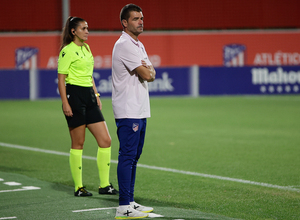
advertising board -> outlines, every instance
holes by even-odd
[[[291,94],[300,94],[300,66],[258,66],[236,67],[200,67],[194,66],[190,67],[156,68],[157,75],[155,81],[148,84],[150,96],[191,96],[195,97],[209,95],[268,95]],[[44,69],[39,71],[27,70],[1,70],[0,75],[1,79],[0,84],[0,99],[30,99],[32,100],[42,98],[59,98],[57,79],[57,71]],[[111,69],[94,69],[94,78],[97,89],[102,97],[111,97],[112,89],[112,84]]]
[[[30,74],[28,70],[1,70],[0,73],[1,80],[0,81],[0,99],[29,99],[30,95]]]
[[[200,79],[199,94],[202,95],[263,95],[286,94],[300,94],[300,66],[271,67],[265,67],[254,66],[250,67],[239,67],[235,68],[217,67],[200,67]]]
[[[144,32],[139,38],[145,45],[149,58],[155,67],[177,67],[197,65],[200,66],[224,66],[231,67],[254,66],[287,66],[300,65],[300,30],[294,30],[260,31],[196,31]],[[60,43],[60,33],[38,33],[12,34],[0,34],[1,49],[6,52],[0,54],[0,69],[6,68],[17,68],[16,55],[15,51],[25,47],[34,48],[38,50],[36,64],[38,68],[45,69],[56,69]],[[121,32],[105,32],[103,33],[91,32],[87,42],[90,46],[95,59],[95,69],[100,69],[111,68],[111,57],[114,44],[121,34]]]

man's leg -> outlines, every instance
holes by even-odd
[[[147,120],[145,119],[140,119],[140,135],[138,148],[136,157],[133,163],[132,173],[131,180],[130,199],[130,203],[131,207],[138,211],[145,213],[148,213],[153,211],[153,208],[151,207],[144,206],[139,204],[134,201],[134,191],[135,185],[136,171],[137,163],[142,153],[143,148],[144,144],[146,129]]]
[[[139,123],[138,121],[139,127],[137,132],[136,130],[137,135],[139,135],[139,142],[138,144],[136,157],[134,158],[132,166],[131,180],[130,191],[130,202],[133,202],[134,200],[134,191],[136,175],[136,171],[137,163],[142,153],[142,151],[144,144],[146,129],[146,119],[139,119]]]
[[[118,172],[119,192],[119,205],[130,205],[130,194],[132,178],[132,174],[133,164],[137,154],[137,150],[139,141],[139,136],[138,127],[133,126],[139,126],[135,119],[116,119],[117,128],[117,132],[120,144],[118,163],[117,174]]]

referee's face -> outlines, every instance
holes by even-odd
[[[128,26],[125,26],[130,35],[132,34],[136,36],[136,37],[141,33],[143,32],[143,20],[144,18],[142,12],[131,11],[130,14],[130,18],[129,16],[128,22],[124,22],[126,23],[124,24]]]
[[[74,33],[81,41],[86,41],[88,38],[89,31],[88,30],[88,26],[87,22],[83,21],[85,22],[80,22]]]

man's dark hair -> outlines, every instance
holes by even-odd
[[[138,6],[134,4],[128,4],[126,5],[121,9],[120,15],[120,19],[122,26],[123,24],[122,25],[122,20],[124,20],[124,18],[127,22],[130,16],[130,13],[131,11],[142,12],[142,9]]]

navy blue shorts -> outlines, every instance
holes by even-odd
[[[99,107],[97,103],[97,99],[94,92],[93,87],[84,87],[73,85],[66,84],[66,90],[69,104],[70,104],[73,113],[73,117],[65,116],[68,124],[68,127],[70,127],[74,128],[82,125],[86,125],[103,121],[105,121],[105,120]]]

